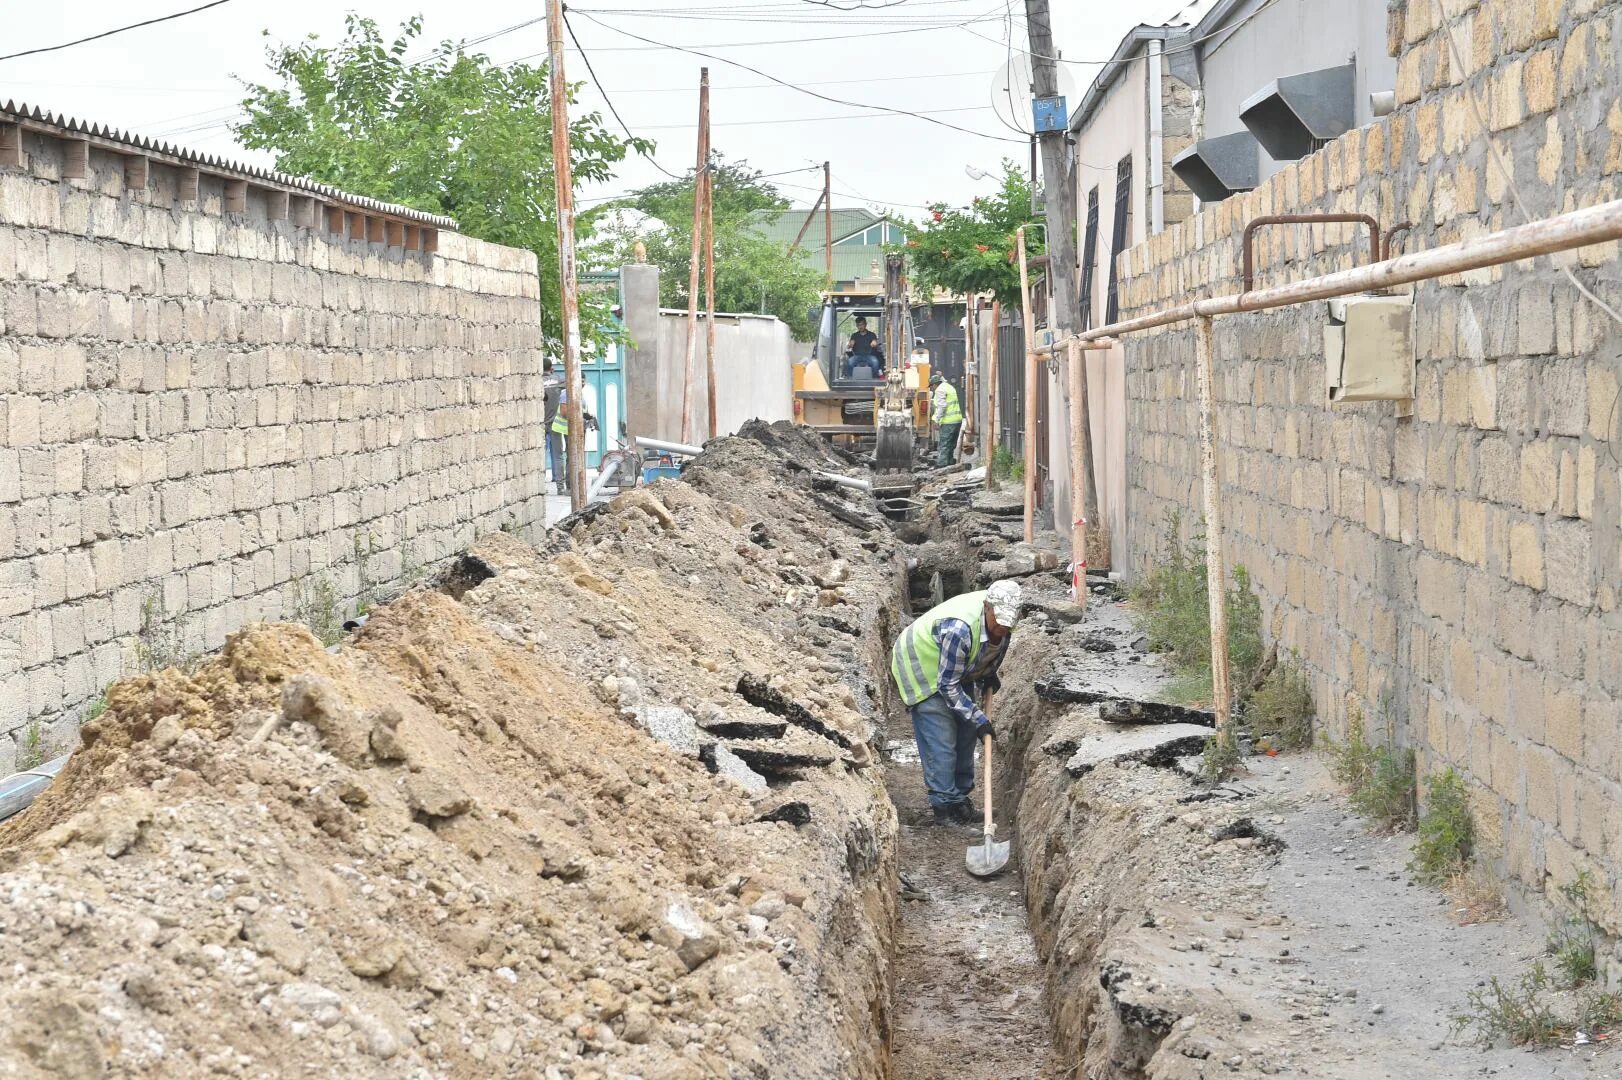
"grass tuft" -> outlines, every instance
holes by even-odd
[[[1428,778],[1425,811],[1418,824],[1418,836],[1410,866],[1421,880],[1432,885],[1440,885],[1455,877],[1467,864],[1473,849],[1473,822],[1468,803],[1468,794],[1464,780],[1449,766]]]
[[[1278,664],[1264,680],[1250,699],[1245,716],[1246,726],[1259,738],[1266,738],[1276,749],[1296,749],[1308,747],[1312,744],[1315,709],[1310,686],[1296,658]]]
[[[1368,741],[1361,712],[1354,708],[1348,722],[1346,742],[1336,743],[1326,739],[1332,776],[1347,794],[1353,808],[1373,821],[1377,828],[1392,832],[1413,828],[1415,813],[1415,764],[1413,752],[1391,746],[1375,745]]]

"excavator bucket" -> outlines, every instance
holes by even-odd
[[[874,456],[874,469],[881,472],[907,471],[911,469],[913,461],[913,433],[910,417],[904,413],[897,416],[885,412],[878,420]]]

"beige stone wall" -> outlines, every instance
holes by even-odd
[[[1417,287],[1418,394],[1412,419],[1398,419],[1390,402],[1328,408],[1323,385],[1323,304],[1216,320],[1219,463],[1231,559],[1252,571],[1273,633],[1307,667],[1330,732],[1341,731],[1352,706],[1419,754],[1423,772],[1453,765],[1473,786],[1486,859],[1535,892],[1592,870],[1611,929],[1622,928],[1617,886],[1622,864],[1622,556],[1618,520],[1622,467],[1622,332],[1576,291],[1560,269],[1568,266],[1614,305],[1622,303],[1615,243],[1424,284]],[[1503,177],[1493,165],[1464,85],[1473,90],[1534,218],[1616,198],[1622,159],[1622,75],[1615,66],[1622,7],[1588,0],[1450,0],[1466,62],[1460,71],[1438,30],[1433,0],[1411,0],[1392,12],[1392,48],[1399,56],[1399,111],[1288,168],[1255,192],[1228,200],[1124,255],[1125,316],[1194,296],[1238,291],[1239,233],[1252,216],[1277,212],[1342,209],[1415,224],[1401,244],[1411,251],[1466,239],[1523,221]],[[1131,549],[1137,567],[1151,561],[1167,510],[1180,509],[1196,528],[1200,515],[1192,328],[1182,326],[1126,338]],[[1258,246],[1259,284],[1296,280],[1366,259],[1364,233],[1344,225],[1270,228]]]
[[[137,668],[141,641],[192,654],[212,648],[244,623],[292,615],[297,600],[330,588],[342,611],[464,547],[476,533],[544,521],[538,286],[534,255],[441,232],[436,254],[406,252],[267,219],[267,193],[250,188],[246,213],[222,216],[222,180],[205,176],[196,208],[177,203],[178,172],[154,164],[148,188],[128,191],[121,158],[92,150],[90,179],[61,180],[62,143],[29,134],[25,169],[0,169],[0,774],[9,771],[29,722],[38,720],[47,748],[64,746],[83,711],[110,681]]]

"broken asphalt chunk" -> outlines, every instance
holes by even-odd
[[[1078,741],[1076,750],[1064,766],[1072,776],[1082,777],[1104,764],[1126,761],[1134,761],[1158,767],[1171,766],[1179,756],[1200,751],[1210,732],[1204,727],[1188,724],[1165,724],[1130,728],[1085,736]]]
[[[802,826],[810,822],[812,815],[809,805],[802,801],[790,801],[782,804],[756,818],[756,822],[786,822],[796,827]]]

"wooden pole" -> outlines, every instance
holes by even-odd
[[[976,348],[975,337],[976,321],[975,306],[978,298],[969,295],[966,299],[965,312],[965,355],[963,401],[964,423],[960,438],[960,447],[966,447],[962,455],[966,458],[971,455],[975,446],[976,430],[976,382],[975,378],[976,362]]]
[[[718,391],[715,354],[716,350],[715,297],[715,242],[713,212],[713,193],[714,175],[709,166],[711,142],[709,98],[707,81],[701,90],[701,138],[705,163],[702,178],[704,213],[705,285],[706,303],[706,372],[707,388],[708,438],[713,439],[718,436]]]
[[[552,139],[559,247],[560,291],[564,362],[567,396],[564,406],[568,428],[566,456],[572,510],[577,512],[585,507],[587,494],[583,414],[584,387],[580,363],[580,335],[572,179],[571,147],[568,120],[568,88],[564,71],[562,0],[548,0],[547,13]]]
[[[1025,372],[1023,408],[1024,420],[1023,458],[1024,462],[1024,499],[1023,538],[1028,544],[1034,540],[1034,505],[1036,490],[1036,447],[1038,358],[1035,347],[1034,323],[1031,308],[1024,226],[1015,231],[1020,274],[1022,316],[1025,348]]]
[[[992,468],[994,453],[999,443],[1000,429],[999,387],[1000,327],[1001,309],[999,300],[993,299],[991,319],[992,327],[988,363],[988,415],[983,426],[987,469],[985,479],[986,490],[991,490],[996,486]]]
[[[701,249],[703,229],[703,209],[702,188],[707,167],[707,149],[704,142],[707,126],[709,71],[705,66],[701,71],[698,142],[695,175],[693,222],[690,250],[689,301],[683,381],[681,442],[689,445],[692,441],[692,404],[696,354]]]
[[[1230,719],[1232,700],[1228,656],[1228,630],[1225,600],[1224,542],[1215,445],[1213,328],[1211,318],[1203,316],[1196,320],[1196,349],[1201,459],[1206,540],[1211,657],[1217,729],[1225,729]]]
[[[1086,354],[1079,341],[1072,341],[1068,350],[1070,405],[1072,555],[1074,600],[1084,613],[1087,603],[1087,539],[1088,525],[1086,505],[1081,490],[1087,470],[1089,450],[1087,426],[1084,422],[1087,408],[1086,380],[1083,366],[1086,362]]]

